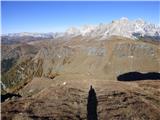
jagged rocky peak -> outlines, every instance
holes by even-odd
[[[127,17],[123,17],[118,20],[116,21],[121,22],[129,22],[129,19]]]
[[[69,33],[73,35],[79,35],[93,37],[102,37],[104,39],[109,37],[110,36],[119,36],[126,37],[134,39],[136,39],[140,37],[148,36],[151,37],[155,37],[155,36],[159,38],[160,31],[160,27],[154,24],[149,23],[140,18],[136,20],[130,20],[126,17],[123,17],[118,20],[115,20],[108,24],[101,23],[98,25],[85,25],[79,28],[73,28],[73,27],[67,30],[67,33]]]
[[[96,27],[96,25],[85,25],[80,28],[82,36],[83,35],[84,36],[88,33],[92,32]]]
[[[80,30],[78,28],[74,27],[71,27],[67,29],[66,32],[68,34],[72,34],[70,35],[76,34],[80,34]]]
[[[136,20],[135,21],[136,23],[140,25],[144,25],[146,23],[143,19],[139,18]]]

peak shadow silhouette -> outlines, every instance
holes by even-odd
[[[127,72],[129,73],[125,73],[118,76],[117,79],[119,81],[132,81],[147,80],[160,80],[160,73],[156,72],[141,73],[139,72]]]
[[[21,95],[12,93],[8,93],[4,95],[1,95],[1,102],[3,102],[7,99],[11,99],[13,97],[19,97],[17,98],[23,97]]]
[[[87,120],[98,120],[97,115],[97,104],[98,104],[95,90],[94,89],[91,85],[90,88],[88,95],[87,111]]]

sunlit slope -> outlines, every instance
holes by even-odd
[[[31,46],[39,46],[39,50],[36,54],[29,57],[19,57],[23,60],[20,61],[9,70],[3,76],[2,83],[9,85],[6,87],[11,87],[32,79],[34,77],[47,77],[53,79],[64,79],[87,78],[99,79],[112,80],[116,80],[118,75],[128,72],[136,71],[141,72],[159,72],[160,56],[160,52],[159,45],[146,42],[139,41],[121,37],[112,37],[105,40],[100,40],[95,38],[93,39],[89,38],[85,38],[78,36],[79,37],[74,37],[69,40],[61,40],[61,39],[50,41],[45,44],[40,42],[36,42]]]
[[[51,47],[46,48],[48,49],[44,49],[40,50],[36,57],[35,56],[34,61],[42,60],[42,65],[43,73],[42,75],[46,76],[53,75],[57,72],[61,77],[61,75],[72,76],[77,76],[79,75],[91,78],[104,79],[116,79],[116,77],[120,74],[132,71],[147,72],[151,72],[153,71],[158,72],[159,70],[159,53],[160,51],[157,45],[139,41],[135,41],[124,38],[120,38],[114,37],[107,40],[101,41],[95,40],[97,39],[91,40],[84,40],[78,39],[63,43],[61,46]]]

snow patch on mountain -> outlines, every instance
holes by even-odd
[[[119,36],[126,37],[134,39],[136,39],[140,37],[146,37],[144,36],[154,37],[158,38],[159,41],[160,37],[160,26],[153,24],[147,22],[142,19],[132,20],[127,19],[129,18],[123,17],[118,20],[114,20],[110,23],[107,24],[101,23],[98,25],[86,25],[79,27],[72,27],[66,30],[66,32],[56,33],[26,33],[28,32],[20,33],[8,34],[8,36],[13,37],[18,36],[16,37],[30,36],[34,37],[51,38],[55,38],[64,37],[68,38],[80,35],[86,37],[97,37],[100,39],[105,39],[111,36]]]
[[[81,34],[82,36],[99,37],[103,38],[104,39],[110,36],[119,36],[131,38],[136,39],[139,37],[149,36],[151,37],[153,36],[160,37],[160,27],[154,24],[148,23],[141,19],[133,20],[129,20],[128,18],[124,17],[120,18],[122,19],[112,21],[112,22],[108,24],[104,24],[102,23],[96,26],[88,25],[82,26],[79,30],[78,28],[70,29],[70,31],[69,33],[76,35],[78,34],[79,35]]]

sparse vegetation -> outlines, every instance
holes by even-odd
[[[4,72],[7,72],[16,62],[17,61],[13,58],[9,58],[11,59],[3,59],[1,63],[2,70],[2,74]]]
[[[8,92],[21,94],[22,98],[14,98],[6,99],[7,102],[2,103],[3,110],[2,113],[2,118],[13,119],[16,115],[16,119],[28,119],[32,118],[43,119],[87,119],[87,111],[86,109],[88,92],[90,84],[93,84],[97,97],[97,115],[99,120],[108,119],[117,119],[121,120],[128,119],[128,120],[135,119],[151,119],[155,120],[160,117],[159,114],[160,97],[159,99],[160,92],[156,89],[160,87],[159,80],[154,81],[146,80],[146,81],[122,82],[116,80],[118,76],[127,72],[134,71],[144,72],[147,71],[153,71],[157,72],[159,69],[158,63],[159,55],[158,45],[142,41],[133,41],[127,38],[119,37],[111,37],[109,40],[98,41],[94,39],[89,41],[81,40],[81,37],[72,38],[72,42],[61,41],[61,42],[55,40],[50,42],[36,43],[32,46],[23,44],[23,50],[20,44],[18,48],[14,45],[14,49],[19,57],[12,57],[16,54],[10,54],[12,58],[16,58],[17,61],[15,65],[14,59],[7,59],[2,62],[4,62],[2,67],[6,67],[8,70],[2,73],[2,82],[6,87],[4,91],[4,96]],[[39,47],[35,49],[34,45]],[[20,115],[17,113],[23,113]],[[13,112],[14,110],[18,112]]]

